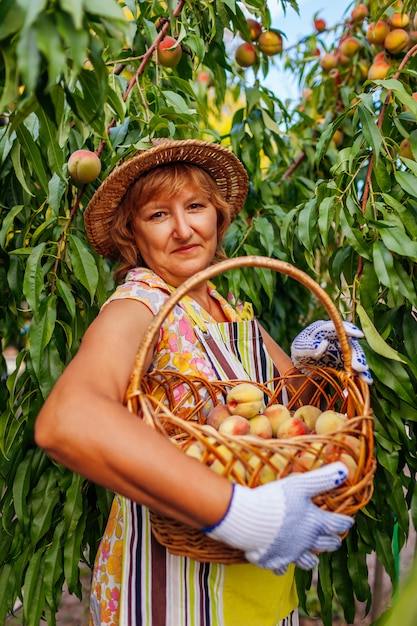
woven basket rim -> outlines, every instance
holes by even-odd
[[[139,177],[158,166],[181,162],[198,165],[211,175],[218,187],[220,193],[229,205],[231,222],[244,206],[249,186],[248,175],[242,163],[230,149],[213,142],[194,139],[185,140],[160,140],[152,147],[147,150],[141,151],[115,168],[106,178],[94,194],[84,212],[84,220],[88,239],[95,250],[102,256],[116,260],[119,254],[111,235],[111,227],[116,210],[129,188]]]

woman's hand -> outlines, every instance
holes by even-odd
[[[354,520],[347,516],[322,510],[311,501],[315,495],[338,486],[343,483],[348,473],[344,463],[337,462],[303,474],[295,474],[252,489],[236,484],[228,511],[222,520],[216,526],[203,530],[211,537],[244,551],[247,560],[263,568],[269,569],[280,575],[284,573],[291,562],[303,569],[312,569],[318,562],[317,552],[337,550],[341,544],[341,535],[351,528]]]
[[[335,369],[344,369],[344,362],[341,347],[335,328],[334,323],[331,321],[318,320],[305,328],[294,340],[291,346],[291,357],[294,365],[308,364],[331,367]],[[359,374],[359,377],[367,383],[372,385],[373,381],[367,364],[365,355],[358,341],[356,340],[363,338],[364,334],[358,327],[351,323],[343,321],[343,324],[348,337],[351,348],[352,356],[352,369]]]

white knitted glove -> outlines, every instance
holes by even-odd
[[[294,340],[291,346],[291,356],[292,360],[295,365],[306,364],[313,364],[319,366],[327,366],[336,369],[344,369],[344,364],[343,357],[340,343],[333,322],[331,321],[318,320],[305,328]],[[352,354],[352,369],[358,373],[360,378],[369,384],[374,383],[367,364],[365,355],[360,345],[357,340],[364,337],[363,333],[358,327],[351,323],[344,321],[343,324],[347,334],[351,348]]]
[[[204,530],[210,537],[242,550],[249,562],[270,570],[279,575],[284,573],[291,562],[303,569],[312,569],[318,562],[317,552],[337,550],[341,544],[340,535],[352,527],[353,519],[347,516],[322,510],[312,502],[312,497],[342,484],[349,473],[346,467],[342,462],[335,462],[321,468],[301,474],[294,474],[282,479],[254,488],[250,488],[235,484],[230,506],[224,518],[215,526]]]

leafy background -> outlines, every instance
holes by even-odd
[[[331,625],[334,599],[342,606],[347,623],[354,621],[355,599],[372,606],[366,558],[375,552],[396,587],[398,579],[393,538],[400,550],[408,536],[410,519],[415,524],[417,328],[416,320],[417,202],[417,119],[415,47],[393,59],[390,73],[385,80],[368,81],[362,67],[371,63],[376,51],[365,38],[367,24],[397,10],[395,1],[368,0],[368,21],[356,23],[346,16],[330,32],[332,44],[313,31],[282,55],[281,59],[305,87],[300,102],[283,102],[263,84],[275,61],[262,55],[252,78],[234,62],[232,47],[248,35],[246,18],[249,13],[267,29],[272,26],[268,1],[216,0],[165,2],[146,0],[3,0],[0,4],[0,331],[3,347],[17,346],[17,370],[7,377],[5,358],[1,356],[0,416],[0,623],[23,592],[24,621],[37,626],[42,614],[50,625],[55,624],[64,580],[71,593],[81,595],[80,561],[91,566],[112,495],[50,461],[33,443],[33,426],[37,413],[56,380],[78,348],[83,333],[114,286],[111,264],[97,255],[87,242],[81,213],[95,189],[120,160],[149,145],[152,137],[207,138],[231,147],[248,169],[251,185],[245,209],[231,227],[224,244],[229,256],[257,254],[290,261],[313,276],[330,293],[344,317],[358,323],[366,333],[363,343],[375,382],[371,390],[378,464],[373,501],[357,516],[357,523],[338,553],[321,557],[316,588],[323,624]],[[219,278],[219,286],[253,301],[258,315],[285,350],[302,327],[325,314],[304,287],[265,270],[244,270]],[[79,147],[96,151],[103,165],[99,180],[83,187],[68,178],[67,159]],[[318,54],[334,49],[345,34],[354,34],[363,44],[353,61],[331,73],[323,72]],[[172,70],[157,64],[154,49],[166,32],[178,37],[184,50],[180,63]],[[306,606],[312,585],[311,573],[297,572],[301,604]],[[402,158],[398,148],[405,137],[410,139],[412,158]],[[280,0],[284,11],[298,10],[296,0]],[[413,18],[416,2],[404,1],[403,10]],[[335,130],[342,130],[342,138],[335,142]]]

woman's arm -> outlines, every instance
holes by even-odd
[[[211,526],[224,516],[231,498],[232,484],[195,460],[187,456],[166,439],[128,411],[123,402],[140,342],[153,316],[146,306],[136,301],[127,299],[110,303],[100,314],[87,331],[77,354],[59,379],[39,414],[35,426],[35,441],[53,458],[67,467],[91,480],[133,500],[196,527]]]

